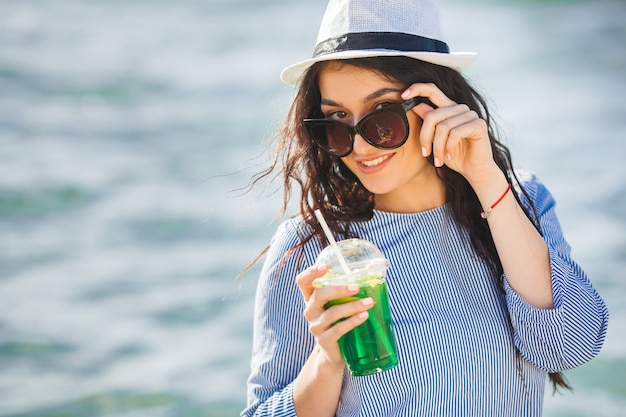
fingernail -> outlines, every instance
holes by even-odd
[[[326,270],[327,266],[323,264],[321,264],[316,266],[316,270],[320,272]]]
[[[424,147],[420,148],[422,149],[422,154],[425,158],[426,157],[428,156],[428,152],[426,148]]]
[[[408,98],[408,97],[410,93],[410,92],[408,89],[404,91],[401,95],[402,98],[404,99]]]
[[[362,305],[367,306],[373,305],[374,302],[372,298],[371,297],[367,297],[369,298],[362,299]]]
[[[436,156],[434,159],[434,164],[436,167],[440,167],[441,166],[441,162]]]
[[[358,318],[363,319],[367,318],[369,314],[366,310],[365,312],[360,313],[358,316]]]
[[[451,154],[449,153],[447,153],[447,159],[452,160],[453,158]]]
[[[349,284],[347,287],[347,289],[351,292],[356,292],[360,289],[359,288],[357,284]]]

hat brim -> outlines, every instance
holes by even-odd
[[[305,60],[287,67],[282,71],[280,77],[282,81],[289,85],[296,86],[300,83],[302,77],[307,70],[315,63],[324,61],[383,56],[404,56],[447,67],[454,69],[460,73],[473,62],[477,55],[475,52],[458,52],[450,53],[428,52],[415,52],[380,50],[350,50],[332,53]]]

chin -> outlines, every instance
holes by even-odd
[[[363,182],[362,180],[362,185],[371,193],[375,195],[387,194],[388,193],[394,188],[389,185],[390,184],[383,184],[368,182]]]

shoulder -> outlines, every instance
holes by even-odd
[[[316,245],[317,239],[312,239],[302,246],[302,243],[312,232],[311,228],[303,219],[302,215],[297,215],[282,221],[278,226],[271,240],[267,254],[267,261],[274,266],[281,263],[288,262],[294,257],[296,247],[305,252],[303,254],[307,259],[311,254],[322,249],[311,247]]]
[[[535,211],[540,217],[554,209],[556,205],[556,201],[552,194],[546,185],[539,179],[535,173],[527,169],[519,168],[514,171],[518,183],[515,187],[521,202],[525,209],[532,213]]]
[[[287,251],[294,247],[299,243],[300,239],[298,231],[301,221],[295,218],[291,218],[281,222],[278,226],[274,234],[271,239],[267,255],[269,259],[279,259],[283,257]]]
[[[310,227],[307,226],[301,215],[295,215],[281,222],[278,226],[271,240],[271,246],[281,246],[288,245],[292,247],[299,243],[306,234],[310,232]]]

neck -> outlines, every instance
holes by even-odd
[[[445,204],[446,200],[445,186],[443,182],[436,174],[433,169],[433,176],[417,183],[407,184],[400,189],[396,190],[392,193],[375,195],[374,205],[377,210],[381,211],[401,213],[415,213],[430,210],[441,206]]]

